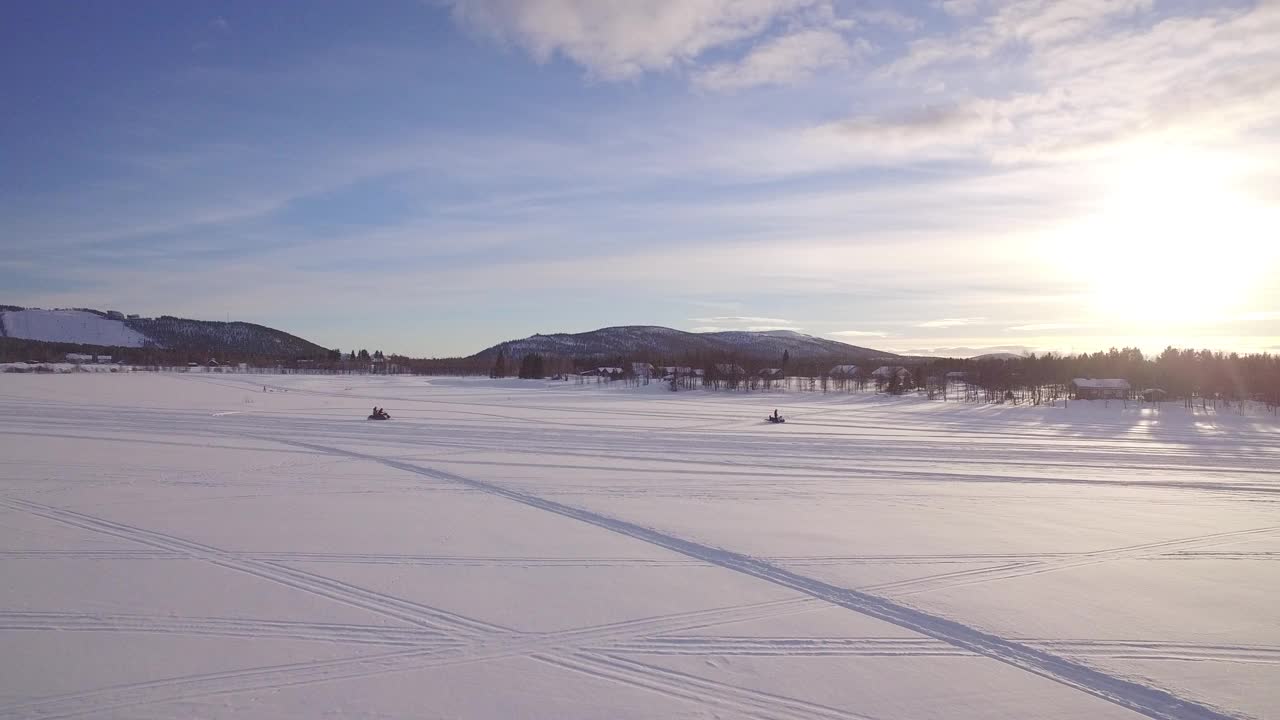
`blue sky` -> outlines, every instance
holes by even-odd
[[[82,306],[265,323],[331,346],[434,355],[466,354],[506,338],[619,324],[659,324],[685,329],[788,328],[883,349],[959,353],[995,348],[1082,351],[1131,343],[1155,350],[1169,343],[1239,350],[1280,348],[1280,2],[1139,0],[923,0],[913,3],[830,0],[406,0],[399,2],[251,2],[9,3],[0,26],[0,302],[47,307]]]

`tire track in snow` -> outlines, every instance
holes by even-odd
[[[1164,690],[1110,675],[1082,664],[950,619],[894,602],[888,599],[807,577],[753,557],[691,541],[582,508],[578,508],[513,489],[391,459],[324,446],[276,438],[285,444],[367,460],[425,477],[452,482],[626,536],[815,597],[996,660],[1081,691],[1157,720],[1226,720],[1230,717],[1203,705],[1176,696]]]
[[[679,699],[706,702],[710,697],[712,706],[725,706],[737,716],[773,720],[873,720],[869,716],[784,696],[722,683],[610,655],[590,652],[579,652],[568,656],[532,655],[533,659],[587,676],[650,690]]]
[[[144,551],[111,550],[53,551],[45,550],[16,550],[12,551],[0,551],[0,560],[53,560],[60,559],[83,560],[147,560],[188,559],[185,555],[164,550]]]
[[[132,541],[207,562],[354,607],[422,627],[458,634],[465,638],[481,633],[510,633],[509,629],[395,597],[294,568],[248,559],[238,554],[165,534],[25,500],[11,498],[0,500],[0,505],[77,527]]]
[[[1167,554],[1171,550],[1183,548],[1205,548],[1231,544],[1280,533],[1280,526],[1273,526],[1198,536],[1136,545],[1026,563],[1016,563],[987,568],[972,569],[863,587],[865,591],[892,591],[895,596],[911,595],[941,589],[1027,576],[1123,560],[1157,557]]]
[[[463,643],[425,649],[419,646],[399,653],[219,673],[195,675],[116,686],[99,690],[59,695],[0,707],[0,713],[36,714],[42,717],[73,717],[133,706],[305,684],[528,655],[537,651],[574,650],[577,644],[606,641],[614,638],[713,627],[718,625],[809,611],[821,604],[810,598],[791,598],[741,606],[706,609],[548,633],[516,634],[508,632]],[[204,545],[78,513],[20,500],[0,500],[0,504],[79,527],[164,548],[175,544],[174,552],[195,556],[188,547],[235,556]],[[26,625],[41,625],[27,613]],[[270,629],[253,620],[247,623],[260,626],[270,634]],[[53,622],[36,629],[52,629]],[[399,617],[413,623],[413,618]]]
[[[56,612],[0,611],[0,631],[51,630],[55,631],[130,632],[258,638],[268,637],[272,638],[340,643],[403,646],[425,649],[460,646],[464,641],[449,638],[437,632],[416,628],[231,618],[221,618]]]
[[[267,552],[263,553],[244,553],[248,557],[268,562],[296,562],[438,566],[504,566],[527,567],[609,567],[620,566],[653,567],[693,566],[705,564],[686,558],[662,559],[591,557],[542,557],[454,556],[376,554],[315,553],[299,552]]]
[[[406,662],[433,654],[430,650],[410,649],[374,655],[333,660],[307,662],[219,672],[195,674],[179,677],[123,684],[91,690],[47,696],[0,706],[0,716],[41,718],[47,720],[98,715],[111,711],[169,701],[189,700],[256,690],[273,690],[312,683],[377,675],[392,671]]]
[[[577,651],[577,643],[604,642],[614,638],[632,638],[658,632],[676,632],[812,610],[822,604],[811,598],[793,598],[732,607],[699,610],[551,633],[497,636],[458,646],[428,649],[416,648],[386,654],[175,677],[52,696],[0,706],[0,716],[19,715],[50,719],[95,715],[107,711],[173,701],[181,701],[261,690],[272,690],[318,683],[477,663],[540,653],[563,653]]]
[[[1032,644],[1076,656],[1125,659],[1184,661],[1214,661],[1267,664],[1280,664],[1280,648],[1265,646],[1182,643],[1174,641],[1098,640],[1027,640]]]
[[[933,638],[788,638],[746,637],[665,636],[615,643],[605,648],[592,648],[593,651],[653,655],[722,656],[850,656],[873,657],[965,656],[974,657],[973,653]]]
[[[692,636],[659,636],[619,642],[589,649],[598,652],[623,652],[628,654],[687,656],[857,656],[861,657],[896,656],[974,656],[972,653],[933,638],[855,638]],[[1172,641],[1038,639],[1023,638],[1017,641],[1035,647],[1060,652],[1076,657],[1196,661],[1204,660],[1266,664],[1280,664],[1280,647],[1189,643]]]

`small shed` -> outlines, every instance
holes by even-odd
[[[1148,388],[1141,391],[1140,394],[1143,400],[1150,402],[1157,402],[1164,401],[1167,397],[1167,392],[1160,388]]]
[[[1130,395],[1132,389],[1128,380],[1112,378],[1108,379],[1076,378],[1071,381],[1071,386],[1076,398],[1081,400],[1098,399],[1127,399]]]

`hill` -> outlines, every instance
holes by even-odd
[[[160,347],[189,350],[206,350],[215,353],[280,357],[314,357],[327,355],[328,350],[312,342],[277,329],[255,324],[235,321],[227,322],[186,319],[168,316],[151,319],[128,319],[125,324],[150,338]]]
[[[729,331],[695,333],[657,326],[617,326],[579,333],[536,334],[527,338],[503,342],[470,356],[469,360],[490,361],[501,351],[508,357],[519,357],[531,353],[570,358],[595,358],[606,360],[617,358],[663,360],[675,363],[689,357],[777,360],[786,351],[792,359],[822,362],[846,362],[904,360],[904,356],[785,330],[757,332]]]
[[[107,313],[90,309],[43,310],[5,306],[0,312],[0,336],[8,339],[89,347],[170,350],[214,356],[293,358],[298,357],[325,357],[329,351],[319,345],[282,331],[250,323],[195,320],[168,316],[156,318],[121,318],[118,313]]]

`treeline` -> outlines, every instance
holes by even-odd
[[[214,359],[222,365],[243,363],[261,367],[302,367],[311,364],[335,363],[331,351],[325,351],[322,355],[309,357],[284,356],[274,353],[231,351],[208,347],[191,347],[176,349],[153,347],[119,347],[50,342],[6,337],[0,337],[0,362],[23,362],[56,363],[66,362],[67,353],[111,356],[113,362],[132,365],[169,367],[187,365],[194,363],[203,365]]]
[[[396,355],[388,357],[409,372],[430,375],[496,375],[495,369],[501,366],[501,376],[518,376],[524,357],[535,354],[542,358],[542,371],[547,376],[579,373],[599,367],[620,367],[630,373],[631,362],[646,363],[656,367],[673,366],[703,369],[720,364],[738,365],[752,372],[767,368],[780,368],[790,375],[819,376],[834,364],[845,363],[865,364],[873,369],[880,364],[903,364],[904,360],[891,358],[872,361],[862,358],[820,362],[815,360],[802,358],[792,359],[786,351],[780,356],[744,353],[690,351],[670,356],[646,353],[583,356],[571,357],[534,353],[511,356],[502,351],[495,355],[448,358],[412,358]]]
[[[916,372],[917,381],[923,384],[946,376],[946,372],[966,372],[968,383],[992,392],[1029,392],[1035,397],[1067,387],[1073,378],[1113,378],[1127,380],[1136,395],[1148,390],[1159,390],[1164,397],[1189,402],[1198,399],[1233,401],[1254,400],[1280,405],[1280,357],[1269,353],[1247,354],[1169,348],[1154,357],[1148,357],[1136,348],[1112,349],[1108,351],[1077,355],[1043,354],[1014,359],[940,360],[928,362]]]

